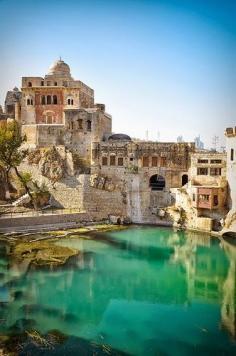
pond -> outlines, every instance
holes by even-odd
[[[235,336],[236,332],[236,275],[236,247],[205,234],[193,233],[158,227],[132,227],[125,230],[102,233],[93,233],[80,238],[74,236],[60,240],[58,244],[79,249],[79,254],[71,258],[66,265],[52,269],[44,267],[29,269],[27,263],[14,263],[6,257],[6,245],[1,244],[0,269],[0,332],[2,340],[10,335],[12,343],[19,342],[18,354],[51,355],[105,355],[109,354],[150,355],[209,355],[236,354]]]

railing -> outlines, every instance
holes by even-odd
[[[57,215],[74,214],[79,213],[81,214],[86,212],[80,209],[70,208],[72,209],[51,209],[30,211],[18,212],[12,212],[0,214],[0,219],[6,218],[23,217],[36,217],[50,215]]]

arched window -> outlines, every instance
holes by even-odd
[[[71,105],[73,105],[73,99],[71,99]]]
[[[78,129],[83,129],[83,120],[81,119],[76,120],[78,121]]]
[[[87,130],[90,131],[91,131],[91,120],[87,120]]]
[[[32,87],[32,82],[28,82],[28,87]]]
[[[46,118],[47,122],[47,124],[52,124],[52,115],[51,114],[47,114]]]
[[[55,94],[53,97],[53,104],[56,105],[57,103],[57,96]]]
[[[57,82],[54,82],[54,86],[57,86]]]
[[[45,96],[42,96],[41,99],[41,104],[44,105],[46,104],[46,100]]]
[[[44,81],[41,81],[41,86],[44,86]]]
[[[67,104],[70,105],[71,103],[71,99],[70,98],[67,100]]]
[[[188,183],[188,176],[189,175],[185,174],[182,176],[182,186],[183,186]]]
[[[30,99],[27,99],[27,105],[30,105]]]
[[[162,176],[156,174],[156,175],[151,176],[150,180],[149,181],[149,186],[150,186],[152,190],[157,191],[162,191],[165,187],[165,178]]]
[[[51,96],[49,94],[47,97],[47,104],[50,105],[51,103]]]
[[[33,99],[31,99],[30,102],[31,105],[33,105]]]

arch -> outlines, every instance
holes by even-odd
[[[91,131],[91,120],[87,120],[87,130],[90,131]]]
[[[81,119],[79,119],[77,120],[78,124],[78,129],[81,129],[79,130],[83,129],[83,120]]]
[[[45,96],[42,96],[41,99],[41,104],[44,105],[46,104],[46,100]]]
[[[189,175],[185,174],[182,176],[182,186],[183,186],[188,183],[188,176]]]
[[[28,87],[32,87],[32,82],[28,82]]]
[[[73,105],[73,99],[71,99],[71,105]]]
[[[49,105],[53,102],[52,101],[51,99],[52,99],[50,95],[48,95],[47,98],[47,105]]]
[[[30,105],[30,99],[28,97],[27,101],[27,105]]]
[[[57,96],[55,95],[53,95],[53,104],[56,105],[57,103]]]
[[[67,99],[67,104],[70,105],[71,103],[71,99],[69,99],[71,98]]]
[[[156,191],[160,191],[164,190],[165,186],[165,178],[163,176],[155,174],[156,175],[151,176],[149,182],[149,186],[150,186],[152,190]]]

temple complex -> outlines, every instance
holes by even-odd
[[[235,178],[234,165],[236,152],[235,139],[235,129],[227,129],[228,154],[196,149],[194,142],[155,142],[133,139],[126,134],[112,133],[112,116],[106,112],[104,104],[96,104],[94,98],[94,90],[79,80],[73,80],[69,66],[61,58],[50,67],[47,74],[41,77],[23,77],[21,90],[16,88],[6,93],[5,110],[0,111],[0,120],[16,119],[19,123],[22,132],[27,138],[26,145],[30,153],[26,161],[21,165],[21,169],[32,173],[33,177],[47,185],[51,194],[51,205],[63,208],[74,208],[91,214],[92,219],[103,219],[113,216],[115,220],[178,226],[207,231],[218,231],[222,229],[225,218],[229,210],[235,211],[236,196],[233,182]]]

